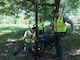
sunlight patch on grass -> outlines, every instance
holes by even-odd
[[[80,33],[78,33],[79,34],[80,36]]]
[[[1,32],[0,31],[0,35],[8,33],[10,33],[13,31],[9,30],[5,30]]]
[[[6,30],[2,31],[2,33],[9,33],[13,31],[10,30]]]
[[[80,35],[80,32],[76,31],[76,34]]]
[[[13,42],[18,41],[18,39],[8,39],[7,42]]]
[[[7,49],[5,50],[6,54],[9,50]]]
[[[5,33],[0,33],[0,35],[3,35]]]
[[[27,28],[27,25],[23,24],[0,24],[0,28],[5,27],[5,28],[8,27],[16,27]]]
[[[6,44],[6,46],[9,46],[13,44],[14,43],[10,43]]]
[[[80,56],[80,49],[76,49],[78,50],[75,50],[70,53],[69,54],[69,55],[76,56]]]
[[[1,53],[2,56],[7,56],[7,54],[5,53]]]

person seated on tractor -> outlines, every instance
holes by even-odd
[[[35,35],[36,27],[31,27],[33,28],[27,31],[25,31],[23,38],[23,39],[25,42],[24,52],[25,51],[27,55],[28,58],[31,50],[31,49],[34,50],[34,48],[33,48],[35,45],[35,39],[34,41]]]

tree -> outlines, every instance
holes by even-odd
[[[51,11],[53,10],[53,6],[52,5],[54,4],[55,0],[34,0],[36,1],[32,0],[0,0],[0,13],[2,14],[13,15],[17,15],[18,14],[20,9],[23,10],[27,11],[26,12],[26,16],[29,16],[28,13],[33,12],[34,12],[34,2],[37,1],[38,1],[39,7],[39,16],[43,17],[45,20],[50,20],[51,18],[50,19],[51,15]],[[76,13],[79,8],[80,4],[79,5],[80,1],[80,0],[61,0],[60,3],[60,11],[67,12],[67,13],[74,12],[75,11]],[[46,5],[46,6],[45,7],[45,5]],[[46,12],[47,12],[47,13],[46,14]],[[31,15],[30,14],[30,16],[31,16]]]

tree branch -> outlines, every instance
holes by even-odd
[[[44,3],[42,4],[38,3],[38,5],[50,6],[55,6],[55,4]],[[31,2],[33,4],[35,4],[35,2],[30,0],[25,0]]]

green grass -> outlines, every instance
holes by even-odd
[[[21,44],[22,44],[20,40],[20,44],[19,42],[20,39],[23,35],[25,30],[28,30],[25,28],[14,26],[5,26],[7,27],[3,26],[5,27],[0,27],[0,60],[16,60],[16,58],[13,54],[14,50],[14,48],[16,41],[19,43],[19,45],[23,46]],[[13,40],[14,40],[14,41],[13,42]]]
[[[20,39],[23,35],[25,30],[27,29],[23,27],[13,26],[5,26],[7,27],[3,26],[5,27],[0,27],[0,60],[16,60],[16,58],[13,54],[16,41],[17,43],[18,41],[20,51],[21,51],[23,44],[21,40],[20,42]],[[65,51],[70,51],[68,52],[74,51],[78,49],[80,49],[80,29],[79,29],[75,31],[79,32],[74,35],[67,35],[65,36],[64,45]],[[80,56],[76,56],[78,57],[74,57],[69,60],[80,60]],[[24,56],[19,56],[21,57],[17,56],[22,60],[25,60]],[[48,28],[45,30],[49,31],[47,30],[51,28],[51,27],[46,27]],[[14,41],[13,42],[13,40],[14,40]]]
[[[65,38],[65,42],[64,43],[66,51],[68,48],[68,50],[72,50],[80,48],[80,35],[78,34],[74,34],[76,35],[67,35]]]

